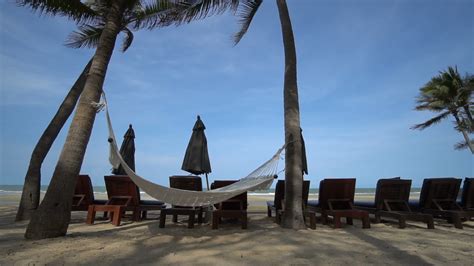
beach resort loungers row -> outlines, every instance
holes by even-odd
[[[361,219],[363,228],[370,228],[370,221],[378,223],[387,218],[396,220],[400,228],[406,228],[406,221],[416,221],[425,223],[428,229],[434,229],[434,219],[441,219],[453,224],[455,228],[463,229],[463,222],[474,218],[474,178],[465,178],[461,195],[458,201],[462,179],[456,178],[428,178],[424,180],[418,200],[410,200],[411,180],[398,178],[378,179],[374,201],[354,201],[356,178],[334,178],[320,180],[318,200],[308,200],[310,184],[309,179],[303,182],[302,200],[304,216],[309,228],[316,229],[317,220],[324,224],[332,224],[334,228],[342,227],[341,218],[345,218],[346,224],[353,225],[353,219]],[[94,224],[96,212],[104,212],[104,218],[110,219],[113,225],[119,226],[126,213],[131,213],[129,216],[132,221],[139,221],[147,218],[147,212],[153,210],[160,211],[160,228],[165,227],[167,215],[171,215],[173,223],[178,221],[178,216],[183,215],[187,217],[188,228],[193,228],[197,216],[197,223],[202,223],[204,214],[212,212],[212,229],[217,229],[223,218],[239,219],[242,229],[247,228],[247,192],[215,205],[212,211],[206,207],[189,207],[169,205],[157,200],[141,200],[139,189],[128,176],[116,175],[104,177],[107,192],[108,200],[95,200],[90,177],[86,175],[79,175],[77,181],[72,211],[87,211],[86,224]],[[267,202],[267,214],[270,218],[274,212],[276,222],[280,224],[283,213],[285,180],[278,180],[275,190],[274,200]],[[197,176],[170,176],[170,187],[187,190],[202,191],[201,178]],[[211,185],[211,189],[229,185],[237,181],[223,180],[217,180]]]

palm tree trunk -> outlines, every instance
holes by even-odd
[[[474,149],[473,145],[470,140],[469,137],[468,133],[461,127],[462,123],[457,113],[457,111],[453,111],[451,112],[455,119],[458,126],[461,131],[468,146],[472,154],[474,154]]]
[[[124,0],[111,1],[111,7],[108,12],[105,26],[99,40],[98,46],[92,62],[88,77],[65,142],[46,194],[38,209],[33,214],[25,234],[25,238],[32,239],[39,239],[56,237],[65,235],[69,224],[72,200],[77,176],[79,173],[90,136],[95,118],[96,110],[90,103],[99,101],[108,65],[114,49],[116,38],[120,31],[120,27],[124,9]]]
[[[296,229],[305,228],[302,205],[302,186],[303,182],[301,153],[302,145],[300,138],[300,120],[297,81],[297,66],[296,51],[291,22],[286,2],[285,0],[276,0],[279,12],[284,46],[285,58],[284,97],[284,117],[286,150],[285,154],[285,209],[281,225],[285,228],[291,228]]]
[[[92,58],[79,77],[71,88],[69,92],[61,104],[57,112],[39,139],[32,153],[28,169],[25,178],[22,195],[16,217],[15,221],[30,220],[31,215],[38,207],[40,199],[41,173],[41,168],[42,164],[57,136],[74,109],[81,93],[82,93],[89,69],[92,62]]]

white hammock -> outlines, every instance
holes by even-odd
[[[170,188],[153,183],[137,175],[126,163],[121,156],[113,130],[105,94],[103,94],[101,104],[96,104],[99,110],[105,108],[106,115],[109,133],[110,153],[109,160],[115,170],[121,165],[127,174],[133,181],[134,183],[150,196],[161,201],[175,205],[184,206],[205,206],[215,204],[231,198],[247,191],[268,189],[276,176],[278,164],[281,152],[284,150],[284,146],[278,150],[272,158],[263,164],[247,176],[230,185],[216,189],[207,191],[193,191]]]

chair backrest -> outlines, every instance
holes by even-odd
[[[104,176],[105,183],[108,196],[109,200],[114,197],[121,197],[126,196],[131,198],[130,205],[138,206],[140,202],[140,192],[138,186],[131,180],[129,176],[125,175],[111,175],[109,176]]]
[[[285,195],[285,180],[278,180],[275,189],[274,205],[276,209],[277,210],[283,209],[282,208],[282,200],[284,199]],[[308,201],[310,184],[310,180],[304,180],[303,183],[303,192],[302,190],[303,204],[306,208]]]
[[[461,205],[466,209],[470,209],[474,208],[474,178],[468,178],[466,177],[463,184],[462,194],[461,201]]]
[[[170,185],[171,188],[175,188],[185,190],[198,191],[202,191],[202,184],[201,177],[197,176],[191,176],[187,175],[189,176],[171,176],[169,177]]]
[[[82,201],[80,205],[83,206],[87,206],[91,204],[93,204],[94,198],[93,189],[90,177],[89,175],[78,175],[76,181],[75,191],[74,194],[77,195],[84,195],[84,199]]]
[[[408,204],[410,193],[411,185],[412,181],[407,179],[379,179],[377,183],[375,198],[375,205],[377,209],[383,209],[384,204],[384,200],[399,200],[404,201]]]
[[[433,204],[433,200],[448,200],[454,202],[456,202],[462,180],[457,178],[424,178],[420,195],[420,199],[419,204],[420,208],[434,208]]]
[[[237,182],[237,180],[215,180],[211,185],[211,189],[214,189],[226,186],[231,184]],[[246,210],[247,208],[247,191],[243,193],[238,195],[230,199],[233,200],[237,200],[242,201],[244,209]],[[235,202],[227,203],[224,200],[223,205],[223,209],[231,210],[236,209],[240,209],[240,204],[234,203]],[[217,207],[219,205],[216,205],[216,209]]]
[[[319,194],[319,206],[324,209],[329,209],[328,200],[335,200],[348,199],[352,204],[354,201],[356,178],[342,178],[340,179],[325,179],[320,181]]]

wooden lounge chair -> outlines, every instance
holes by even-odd
[[[474,211],[474,178],[468,178],[466,177],[464,181],[463,186],[461,201],[461,207],[466,211]]]
[[[460,187],[461,179],[455,178],[428,178],[424,179],[420,195],[419,208],[425,213],[431,214],[436,218],[441,218],[445,219],[449,222],[452,222],[456,228],[461,229],[463,228],[462,221],[464,219],[469,219],[472,217],[473,213],[462,209],[456,201]]]
[[[196,214],[198,217],[198,223],[201,224],[202,222],[203,207],[189,207],[172,205],[172,208],[165,208],[161,210],[159,228],[165,228],[166,216],[169,215],[173,215],[172,221],[176,223],[178,220],[178,215],[184,215],[188,216],[188,228],[193,228]],[[202,184],[201,177],[197,176],[169,176],[170,183],[170,187],[185,190],[202,191]]]
[[[274,220],[278,223],[282,222],[281,221],[281,217],[283,214],[283,209],[285,189],[285,180],[278,180],[275,189],[275,195],[273,201],[267,201],[267,213],[268,217],[272,217],[272,212],[275,212],[276,219]],[[307,209],[308,198],[309,194],[310,181],[306,179],[303,183],[303,189],[302,193],[303,199],[303,210],[305,221],[307,216],[309,219],[311,229],[316,229],[316,218],[315,213]]]
[[[132,211],[132,220],[137,221],[146,218],[148,210],[160,210],[165,207],[164,203],[159,201],[153,200],[146,201],[140,199],[140,193],[139,189],[128,176],[122,175],[104,176],[108,197],[109,199],[105,205],[89,205],[87,224],[93,224],[95,217],[95,213],[98,211],[113,212],[112,223],[117,226],[120,225],[120,221],[126,211]]]
[[[91,179],[89,175],[78,175],[76,183],[75,192],[72,203],[72,211],[87,211],[89,206],[90,205],[95,204],[100,205],[104,205],[108,200],[96,200],[94,196],[92,182],[91,184]]]
[[[333,216],[334,224],[335,228],[341,228],[341,217],[345,217],[347,224],[352,225],[354,218],[363,220],[363,228],[370,228],[369,214],[367,211],[355,209],[353,205],[355,190],[355,185],[356,179],[352,178],[346,179],[327,179],[321,180],[319,190],[319,197],[317,205],[308,205],[316,210],[314,211],[321,213],[321,219],[323,224],[327,224],[328,216]]]
[[[379,179],[377,183],[375,198],[372,208],[365,205],[359,205],[355,202],[355,207],[358,209],[365,210],[375,215],[375,222],[379,224],[381,217],[390,217],[398,220],[399,228],[406,228],[406,220],[424,221],[429,229],[434,229],[433,218],[431,214],[416,212],[412,211],[409,205],[409,200],[411,185],[411,180],[401,179],[398,178],[394,179]]]
[[[218,229],[218,226],[221,221],[221,218],[236,218],[240,219],[242,229],[247,229],[247,191],[230,199],[219,203],[215,205],[216,209],[213,212],[212,229]],[[237,182],[236,180],[215,180],[211,185],[211,189],[214,189],[226,186],[231,184]]]

